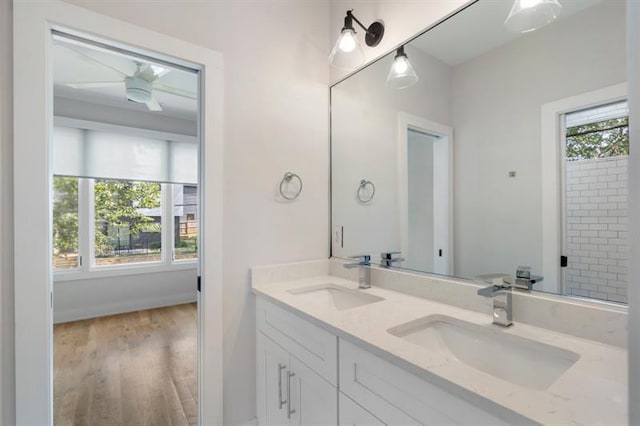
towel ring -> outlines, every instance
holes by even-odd
[[[297,174],[290,172],[286,172],[283,178],[280,183],[279,188],[280,195],[287,200],[293,200],[297,198],[300,194],[303,188],[303,182],[301,178]],[[289,195],[285,194],[284,186],[290,183],[293,179],[297,179],[299,182],[299,187],[297,191],[293,195]]]
[[[362,179],[358,187],[357,193],[357,197],[361,203],[368,203],[374,198],[376,190],[374,183],[368,180]],[[367,197],[366,189],[369,185],[371,188],[371,193]]]

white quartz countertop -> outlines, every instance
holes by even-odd
[[[353,289],[357,289],[357,283],[332,276],[319,276],[292,281],[258,284],[253,283],[253,292],[305,316],[337,335],[372,347],[376,352],[385,354],[385,358],[418,374],[424,372],[425,378],[436,376],[451,384],[462,393],[469,391],[536,422],[544,424],[622,425],[628,423],[627,404],[627,351],[621,348],[516,322],[513,326],[506,328],[492,325],[490,312],[484,314],[377,287],[361,291],[382,297],[383,301],[344,310],[329,309],[326,304],[313,303],[313,299],[292,294],[289,290],[329,283]],[[499,332],[513,334],[575,352],[581,357],[547,389],[541,390],[520,386],[473,368],[452,357],[446,358],[439,354],[433,354],[422,347],[386,332],[392,327],[433,314],[444,315],[495,329]]]

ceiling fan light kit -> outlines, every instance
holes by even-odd
[[[151,83],[141,78],[137,77],[127,77],[125,80],[126,94],[128,100],[140,103],[146,103],[152,100],[152,87]]]

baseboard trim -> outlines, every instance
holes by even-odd
[[[104,305],[86,306],[81,308],[61,311],[56,312],[54,306],[54,324],[118,314],[147,309],[163,307],[186,303],[195,302],[197,295],[193,292],[150,299],[136,300],[123,300],[117,303],[106,304]]]

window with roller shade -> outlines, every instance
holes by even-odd
[[[72,272],[79,269],[86,271],[96,268],[116,268],[120,266],[137,266],[167,264],[196,260],[198,250],[197,145],[195,138],[100,124],[63,120],[65,125],[55,127],[53,144],[54,170],[54,245],[53,262],[55,270]],[[82,235],[87,235],[88,243],[82,244]],[[88,188],[84,193],[81,189],[84,184]],[[167,243],[167,252],[163,243]]]

